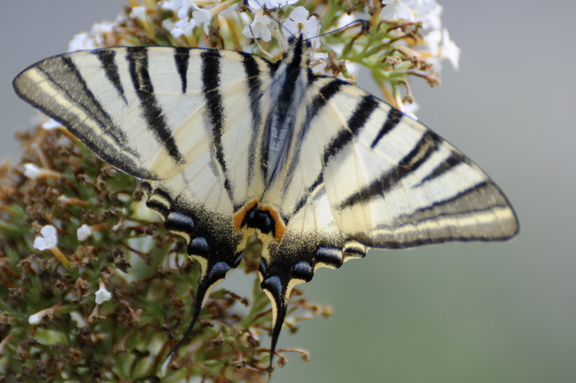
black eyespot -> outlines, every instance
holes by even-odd
[[[262,281],[261,286],[264,289],[268,290],[274,296],[276,300],[280,300],[282,299],[283,289],[282,283],[279,277],[277,276],[272,276]]]
[[[197,237],[192,240],[188,246],[187,250],[190,255],[195,255],[205,257],[209,256],[210,248],[207,241],[204,237]]]
[[[207,276],[208,280],[209,281],[213,283],[219,280],[224,278],[226,274],[230,269],[230,266],[224,262],[218,262],[210,269],[208,277]]]
[[[166,228],[171,231],[175,231],[187,233],[191,233],[195,227],[193,218],[189,215],[176,211],[171,211],[166,218],[165,225]]]
[[[301,261],[294,265],[292,274],[292,278],[295,279],[299,279],[308,282],[313,278],[313,274],[314,274],[312,266],[308,262],[304,261]]]
[[[316,260],[320,263],[322,263],[333,267],[338,268],[343,264],[342,252],[339,248],[333,247],[318,247],[316,254]]]

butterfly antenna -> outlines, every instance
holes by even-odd
[[[349,28],[355,25],[356,24],[360,24],[362,25],[361,32],[368,31],[370,27],[370,20],[359,19],[354,21],[353,21],[339,28],[320,34],[309,38],[304,41],[306,41],[339,32]]]

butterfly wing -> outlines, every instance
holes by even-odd
[[[237,209],[256,197],[263,187],[259,172],[255,171],[254,149],[262,134],[261,116],[271,102],[262,96],[270,85],[270,63],[255,56],[239,52],[217,50],[162,47],[133,47],[129,48],[110,48],[66,54],[47,59],[26,69],[14,80],[14,87],[19,96],[61,123],[100,157],[125,172],[141,179],[148,198],[147,205],[161,214],[168,229],[185,237],[188,243],[187,252],[199,261],[202,270],[191,329],[200,311],[203,301],[211,286],[223,278],[228,270],[238,265],[243,245],[241,232],[234,227],[232,218]]]
[[[316,77],[308,92],[306,105],[299,110],[300,120],[294,133],[298,138],[292,147],[281,176],[264,194],[263,201],[275,199],[280,214],[287,223],[282,239],[265,244],[261,269],[264,290],[275,304],[274,346],[286,311],[289,294],[295,284],[309,281],[318,267],[338,268],[347,260],[364,256],[367,247],[400,248],[449,241],[495,241],[509,239],[518,232],[517,219],[505,196],[487,175],[459,151],[426,127],[357,87],[331,77]]]
[[[399,248],[450,241],[497,241],[512,238],[518,231],[517,219],[506,197],[488,176],[476,165],[458,150],[420,123],[353,85],[343,84],[340,91],[334,94],[311,123],[330,132],[331,136],[322,149],[322,160],[325,164],[324,179],[326,191],[335,220],[341,231],[370,247]],[[333,82],[333,78],[320,78],[316,85],[319,90]]]

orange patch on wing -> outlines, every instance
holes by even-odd
[[[274,221],[274,238],[276,241],[280,241],[284,234],[286,229],[286,225],[280,215],[273,207],[269,206],[260,206],[258,209],[261,211],[267,211],[270,215]],[[259,201],[257,200],[253,200],[242,207],[238,212],[234,214],[233,220],[234,228],[240,230],[242,226],[246,216],[247,212],[258,205]]]
[[[238,212],[234,214],[233,220],[234,224],[234,228],[238,230],[241,229],[243,223],[246,215],[248,211],[257,205],[259,201],[258,200],[254,200],[250,202],[249,202],[242,207]]]
[[[274,235],[275,240],[279,242],[282,238],[285,232],[286,228],[286,226],[283,220],[278,212],[273,208],[269,206],[263,206],[265,207],[260,207],[260,210],[264,211],[268,211],[273,219],[274,219],[275,227],[275,237]]]

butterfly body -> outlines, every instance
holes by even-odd
[[[208,49],[158,47],[108,48],[56,56],[33,65],[18,76],[13,84],[19,96],[61,123],[105,161],[142,180],[148,205],[162,216],[168,229],[186,238],[188,254],[200,263],[202,271],[190,331],[212,286],[239,264],[248,236],[256,231],[263,244],[259,273],[263,290],[273,302],[272,352],[275,347],[286,312],[288,298],[295,284],[310,281],[318,267],[338,268],[349,259],[364,257],[368,247],[399,248],[449,241],[498,241],[513,237],[518,229],[517,220],[506,198],[488,176],[459,151],[418,122],[357,87],[332,77],[312,74],[306,43],[301,37],[293,40],[285,58],[275,64],[249,53]]]

